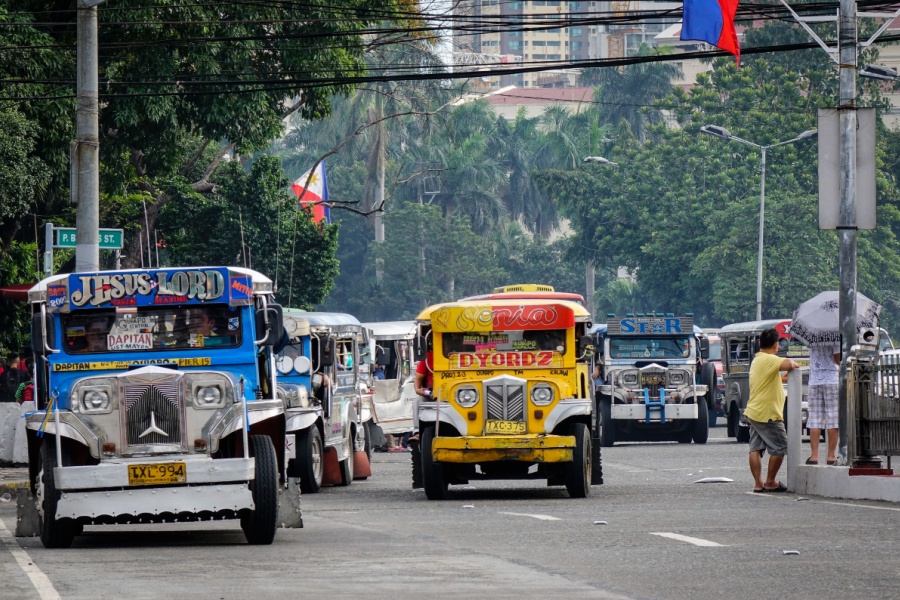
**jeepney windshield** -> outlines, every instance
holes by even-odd
[[[781,338],[779,341],[778,355],[790,358],[806,358],[810,357],[810,352],[809,347],[792,338],[791,339]]]
[[[610,338],[610,358],[686,358],[690,356],[691,344],[689,337],[624,337],[620,338]]]
[[[442,334],[442,345],[443,355],[449,358],[450,354],[454,353],[484,351],[505,352],[529,350],[550,350],[562,354],[566,353],[566,329],[556,330],[529,330],[507,331],[484,333],[465,333],[455,332]]]
[[[74,312],[61,315],[64,348],[68,354],[83,354],[220,347],[236,347],[242,342],[242,324],[240,311],[226,306],[194,306],[140,307],[127,313],[108,310]]]

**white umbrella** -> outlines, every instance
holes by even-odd
[[[802,303],[794,312],[790,327],[791,336],[808,345],[832,343],[839,343],[841,339],[839,317],[839,291],[825,291]],[[867,297],[857,292],[856,297],[857,316],[856,314],[857,329],[877,327],[879,313],[882,307]]]

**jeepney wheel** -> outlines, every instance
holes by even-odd
[[[56,488],[53,468],[57,467],[56,439],[46,439],[40,449],[40,465],[41,469],[37,475],[36,488],[36,501],[38,512],[40,538],[44,548],[69,548],[72,544],[74,538],[80,531],[79,524],[71,519],[56,519],[58,501],[61,497],[61,492]],[[70,464],[66,447],[63,444],[63,465]]]
[[[356,441],[355,429],[351,428],[350,434],[347,440],[348,456],[345,460],[340,462],[341,486],[348,486],[352,483],[354,474],[354,469],[353,452],[355,451]]]
[[[600,399],[600,418],[601,422],[600,433],[601,446],[606,447],[613,447],[616,437],[615,426],[611,416],[611,410],[612,404],[611,399],[604,397]]]
[[[423,482],[426,495],[429,500],[441,500],[445,499],[447,494],[448,484],[444,471],[443,465],[434,461],[432,447],[435,436],[435,431],[434,427],[427,427],[422,430],[421,435],[421,457]]]
[[[565,464],[565,486],[571,498],[584,498],[589,495],[591,482],[591,441],[589,431],[586,425],[582,423],[572,423],[569,434],[575,436],[575,447],[573,451],[573,461]]]
[[[709,414],[705,397],[695,398],[697,404],[698,416],[693,428],[692,437],[694,444],[706,444],[709,436]]]
[[[250,488],[255,507],[252,511],[244,511],[240,518],[241,527],[249,544],[254,545],[267,545],[273,542],[277,528],[278,490],[278,469],[275,448],[270,437],[263,435],[250,435],[249,440],[249,447],[250,455],[255,461],[255,477],[250,483]]]
[[[368,459],[371,460],[372,447],[371,444],[371,421],[366,421],[357,431],[357,435],[355,445],[355,451],[364,451],[366,454]]]
[[[318,492],[322,486],[324,470],[324,447],[322,437],[318,428],[315,424],[301,431],[297,437],[297,457],[295,461],[299,472],[301,492],[310,494]]]
[[[733,404],[727,415],[727,433],[726,431],[728,437],[737,437],[737,430],[739,419],[738,410]]]

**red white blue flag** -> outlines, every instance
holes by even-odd
[[[735,26],[734,19],[738,5],[738,0],[684,0],[683,7],[683,19],[680,40],[687,40],[704,41],[720,49],[735,55],[738,63],[740,59],[740,49]]]
[[[328,190],[324,162],[320,162],[314,169],[303,174],[292,184],[291,188],[297,196],[301,206],[310,211],[313,221],[317,223],[331,223],[330,207],[325,204],[328,199]]]

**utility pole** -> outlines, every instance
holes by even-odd
[[[839,287],[839,317],[842,340],[842,357],[839,378],[839,413],[838,418],[839,434],[838,453],[845,462],[848,456],[847,449],[848,416],[847,369],[850,348],[856,343],[857,231],[856,215],[857,129],[856,82],[858,57],[856,0],[841,0],[838,20],[840,100],[839,105],[840,140],[840,209],[838,233],[839,239],[840,282]]]
[[[76,245],[75,272],[99,271],[99,131],[98,36],[97,32],[98,16],[98,5],[104,0],[77,0],[77,86],[76,139],[71,168],[74,172],[72,178],[75,187],[77,240]]]
[[[385,240],[385,232],[383,219],[385,174],[385,137],[386,133],[383,118],[383,102],[380,94],[376,98],[375,109],[369,111],[369,121],[376,124],[376,182],[373,205],[376,210],[374,214],[374,235],[376,244],[382,244]],[[379,284],[383,280],[384,264],[383,259],[377,257],[375,266],[376,280]]]

